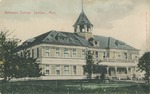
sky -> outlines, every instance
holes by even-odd
[[[13,35],[22,40],[22,42],[26,40],[52,30],[55,30],[69,32],[74,32],[73,27],[73,25],[77,19],[82,9],[82,5],[81,0],[0,0],[0,30],[3,30],[8,29],[8,30],[13,32]],[[128,44],[144,52],[146,47],[146,36],[150,36],[149,30],[150,32],[150,0],[83,0],[83,5],[84,11],[87,16],[92,24],[94,25],[93,30],[93,34],[102,36],[111,37],[123,41]],[[146,18],[146,14],[147,12],[147,16]]]

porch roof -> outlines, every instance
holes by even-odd
[[[125,62],[127,63],[123,62],[125,63],[119,62],[103,62],[98,64],[100,65],[112,67],[137,67],[137,64],[139,63],[135,62],[136,63],[130,62]]]

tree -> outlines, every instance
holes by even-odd
[[[27,56],[27,52],[25,51],[23,51],[23,55],[22,55],[17,52],[16,53],[16,49],[18,46],[18,42],[19,44],[20,40],[16,38],[9,38],[9,36],[8,31],[4,32],[5,31],[1,31],[0,34],[0,62],[3,62],[0,64],[1,70],[0,68],[1,73],[0,73],[1,75],[0,76],[4,78],[4,81],[8,81],[12,79],[13,78],[31,77],[39,77],[41,75],[39,67],[37,63],[35,63],[36,59],[30,58],[32,57]]]
[[[8,31],[4,32],[1,31],[0,34],[0,61],[2,62],[1,67],[1,75],[4,79],[6,81],[10,79],[11,79],[12,76],[10,75],[14,75],[13,73],[15,69],[14,68],[15,65],[14,60],[17,55],[18,54],[14,52],[16,47],[17,47],[17,46],[19,42],[19,40],[15,38],[6,38],[10,35],[8,35]]]
[[[34,59],[29,56],[29,52],[26,50],[24,50],[20,56],[19,54],[19,57],[17,59],[18,62],[17,63],[16,70],[18,71],[15,72],[16,74],[15,78],[30,77],[40,77],[42,75],[41,72],[41,70],[43,69],[39,68],[39,64],[34,62],[36,62],[36,59]]]
[[[105,73],[102,72],[100,76],[101,81],[104,81],[105,79]]]
[[[105,80],[107,71],[106,66],[99,66],[101,76],[100,74],[100,78],[102,82],[103,81]]]
[[[140,71],[145,71],[145,79],[149,86],[149,92],[150,90],[150,78],[149,80],[150,76],[150,52],[148,52],[144,53],[144,54],[139,60],[138,67],[142,70]]]
[[[85,56],[86,60],[86,65],[84,67],[84,71],[88,73],[88,78],[91,79],[92,78],[92,74],[94,69],[94,65],[93,54],[91,51],[87,51],[86,54],[86,58]]]

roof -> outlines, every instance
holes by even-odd
[[[85,38],[81,37],[74,33],[65,32],[52,30],[53,31],[50,31],[36,37],[29,39],[22,43],[23,44],[19,46],[18,49],[22,49],[30,47],[36,45],[44,43],[49,44],[64,45],[79,46],[83,46],[88,47],[86,46],[91,46],[91,45]]]
[[[137,50],[137,49],[119,40],[115,39],[111,37],[106,37],[102,36],[94,35],[94,37],[93,37],[95,41],[98,41],[100,45],[101,48],[106,49],[119,49],[122,50],[120,49],[133,50]]]
[[[133,63],[134,62],[127,63],[113,62],[101,62],[99,65],[113,67],[113,66],[118,67],[136,67],[137,66],[137,62]]]
[[[83,11],[82,11],[79,16],[77,20],[74,25],[74,26],[79,25],[92,25],[93,26]]]
[[[75,46],[90,47],[94,47],[90,40],[88,40],[82,37],[75,33],[66,32],[51,30],[53,31],[50,31],[36,37],[29,39],[22,43],[23,44],[19,46],[18,49],[20,48],[21,49],[27,48],[32,46],[44,43],[48,44],[63,45]],[[115,39],[111,37],[107,37],[95,35],[93,35],[93,37],[92,41],[96,41],[99,42],[98,48],[103,49],[114,49],[131,50],[138,50],[134,48],[119,40]]]

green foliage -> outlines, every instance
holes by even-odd
[[[144,54],[139,60],[139,62],[138,67],[143,71],[145,71],[145,79],[149,84],[150,71],[150,52],[148,52],[144,53]]]
[[[92,82],[89,83],[87,80],[87,82],[83,81],[82,82],[82,91],[80,88],[80,83],[78,83],[82,81],[74,80],[67,82],[69,81],[63,80],[61,80],[57,81],[57,87],[56,85],[56,81],[44,81],[39,80],[37,81],[28,81],[12,82],[6,83],[5,86],[1,86],[1,83],[0,86],[0,90],[2,94],[68,94],[68,90],[69,92],[69,94],[148,94],[148,87],[143,84],[138,84],[131,82],[122,82],[124,81],[119,82],[103,83],[97,83],[97,81],[96,80]]]
[[[14,72],[16,71],[15,66],[16,66],[15,62],[16,56],[17,58],[17,53],[15,53],[15,49],[20,41],[21,40],[19,40],[15,38],[6,38],[9,36],[8,31],[4,32],[1,31],[0,34],[0,45],[1,43],[0,48],[0,61],[2,62],[1,67],[1,77],[5,77],[4,78],[5,81],[10,79],[15,76]]]
[[[88,73],[88,77],[90,80],[94,69],[94,62],[93,57],[93,53],[90,52],[92,51],[88,51],[86,54],[86,65],[84,67],[84,71]]]
[[[149,89],[148,87],[149,93],[150,91],[150,52],[148,52],[144,53],[144,54],[139,60],[139,62],[138,67],[143,71],[145,71],[145,80],[148,84]]]
[[[28,51],[24,50],[20,56],[19,54],[19,57],[17,59],[18,62],[16,67],[17,69],[16,73],[15,71],[16,75],[15,78],[30,77],[38,77],[42,75],[41,73],[41,69],[39,68],[39,64],[34,62],[36,62],[36,59],[31,58],[28,53],[30,53]]]
[[[29,57],[26,51],[23,51],[23,55],[18,54],[16,51],[16,49],[20,40],[16,38],[8,38],[9,36],[8,31],[5,32],[1,31],[0,34],[0,62],[3,62],[0,65],[1,69],[0,70],[0,76],[4,78],[4,81],[8,81],[13,78],[31,77],[39,77],[41,75],[40,70],[42,69],[39,69],[39,65],[36,63],[35,62],[36,60],[32,58]]]

